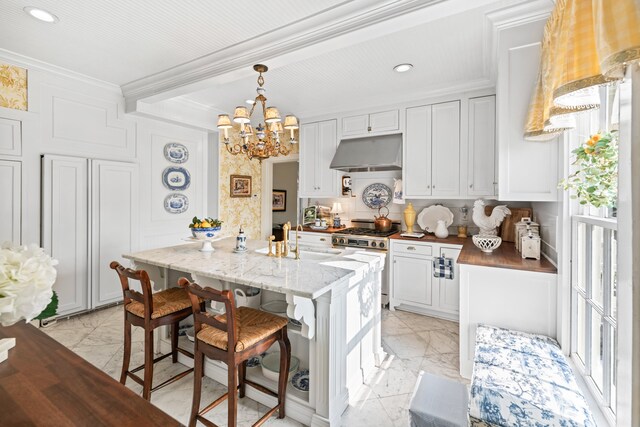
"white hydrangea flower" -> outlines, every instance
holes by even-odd
[[[53,295],[52,288],[56,278],[56,271],[54,267],[58,262],[45,253],[43,249],[34,244],[26,246],[19,246],[6,241],[0,248],[0,325],[9,326],[24,318],[28,322],[39,315],[48,305]]]

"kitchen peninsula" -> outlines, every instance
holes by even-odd
[[[356,393],[367,375],[383,358],[381,343],[381,275],[384,264],[385,253],[365,252],[353,249],[321,251],[300,250],[300,259],[268,257],[264,252],[266,242],[249,242],[247,252],[234,254],[234,240],[228,238],[213,243],[214,252],[201,252],[199,243],[150,250],[123,255],[134,263],[135,268],[147,270],[157,290],[175,286],[179,277],[186,276],[203,286],[210,286],[217,289],[245,289],[249,286],[261,289],[262,303],[275,300],[285,300],[287,304],[287,316],[302,323],[300,327],[292,325],[288,328],[292,347],[292,354],[300,359],[300,366],[309,369],[309,393],[302,392],[289,385],[287,393],[287,415],[306,425],[317,426],[339,425],[341,414],[347,406],[350,394]],[[226,384],[226,365],[208,359],[205,374],[221,383]],[[274,404],[274,398],[249,388],[246,396],[268,406]],[[247,369],[247,376],[258,382],[273,388],[275,383],[261,375],[259,369]],[[169,343],[165,334],[160,340],[160,351],[168,351]],[[191,365],[192,361],[186,357],[179,360],[186,365]]]

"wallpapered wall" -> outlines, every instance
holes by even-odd
[[[220,143],[219,174],[219,219],[224,221],[223,228],[226,234],[235,235],[241,225],[249,239],[259,239],[261,232],[261,207],[262,199],[261,194],[262,186],[261,164],[257,159],[249,160],[244,154],[232,155],[228,153],[224,144]],[[252,177],[252,197],[230,198],[230,175],[248,175]],[[241,143],[241,139],[236,137],[238,129],[234,128],[229,133],[231,144]],[[292,153],[298,153],[298,146],[294,144]],[[289,136],[288,132],[281,138],[286,141]]]
[[[22,110],[27,111],[27,70],[24,68],[0,63],[0,107]]]

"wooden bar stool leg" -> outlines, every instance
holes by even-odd
[[[172,358],[172,362],[175,363],[178,361],[178,350],[177,352],[178,345],[178,341],[179,323],[177,322],[172,324],[171,325],[171,346]]]
[[[228,364],[228,427],[236,427],[237,421],[237,412],[238,390],[238,383],[237,378],[238,370],[238,366],[232,362]]]
[[[192,407],[191,414],[189,422],[189,427],[193,427],[196,426],[197,420],[196,418],[199,411],[200,403],[201,399],[202,383],[202,379],[204,375],[204,354],[196,349],[194,356],[194,387],[192,403]]]
[[[127,374],[129,368],[131,351],[131,339],[132,327],[130,322],[126,319],[126,315],[125,313],[124,330],[124,348],[123,361],[120,380],[120,383],[124,385],[126,384]]]
[[[239,371],[238,370],[239,384],[239,398],[244,398],[245,394],[246,385],[245,384],[246,370],[247,362],[245,359],[245,361],[241,363],[238,367]]]
[[[153,363],[154,355],[153,330],[145,330],[145,354],[144,375],[143,398],[150,401],[150,396],[151,392],[153,376]]]
[[[278,341],[280,346],[280,370],[278,386],[278,403],[279,407],[278,414],[279,419],[285,418],[285,397],[288,381],[291,353],[291,348],[287,333],[286,326],[280,331],[280,337]]]

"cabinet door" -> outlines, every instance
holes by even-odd
[[[368,133],[369,121],[369,115],[365,114],[356,116],[346,117],[342,119],[342,137],[348,136],[365,135]]]
[[[442,309],[453,312],[459,312],[459,306],[460,293],[459,286],[459,270],[457,260],[461,249],[444,247],[440,249],[440,256],[453,259],[454,261],[454,279],[443,279],[445,278],[438,279],[439,285],[439,305]]]
[[[2,202],[0,205],[0,235],[0,243],[7,241],[13,242],[15,244],[21,244],[21,162],[0,160],[0,199]]]
[[[556,201],[558,196],[557,140],[543,142],[529,141],[525,140],[523,134],[529,106],[537,75],[544,21],[537,21],[525,26],[520,26],[499,32],[499,57],[497,86],[497,115],[499,154],[499,199],[514,201]]]
[[[450,102],[432,105],[431,141],[432,147],[432,175],[431,179],[432,185],[431,192],[432,196],[455,196],[460,194],[460,101]]]
[[[122,254],[134,252],[137,248],[138,218],[138,169],[136,164],[99,160],[94,160],[91,165],[92,177],[91,205],[92,265],[91,271],[92,279],[92,308],[122,300],[123,296],[121,285],[114,272],[109,267],[110,261],[117,261],[123,264]]]
[[[495,181],[495,96],[488,96],[484,97],[474,98],[469,99],[469,140],[468,163],[468,185],[467,194],[473,196],[494,196],[496,191]]]
[[[0,155],[7,155],[20,156],[21,154],[22,139],[21,132],[21,121],[3,118],[0,118]]]
[[[316,177],[316,171],[318,144],[318,123],[310,123],[306,124],[302,124],[300,128],[299,181],[299,197],[311,197],[316,195],[317,188]]]
[[[338,196],[338,192],[337,171],[330,168],[331,162],[336,152],[338,142],[337,139],[337,120],[329,120],[318,123],[318,148],[316,160],[316,179],[317,187],[315,195],[321,197],[334,197]]]
[[[402,302],[406,302],[424,305],[432,305],[432,258],[415,258],[400,256],[393,256],[393,298]]]
[[[370,132],[388,132],[400,129],[399,128],[399,110],[390,110],[392,111],[387,111],[375,113],[369,115],[369,122]]]
[[[403,178],[405,189],[405,197],[410,198],[419,198],[431,195],[431,147],[432,143],[431,136],[431,106],[412,107],[406,110],[406,126],[404,150],[404,157]]]
[[[46,252],[59,262],[56,268],[57,278],[53,288],[59,299],[58,315],[70,314],[88,309],[88,285],[89,281],[88,246],[88,160],[80,158],[45,155],[42,162],[42,188],[43,194],[42,217],[42,243]]]

